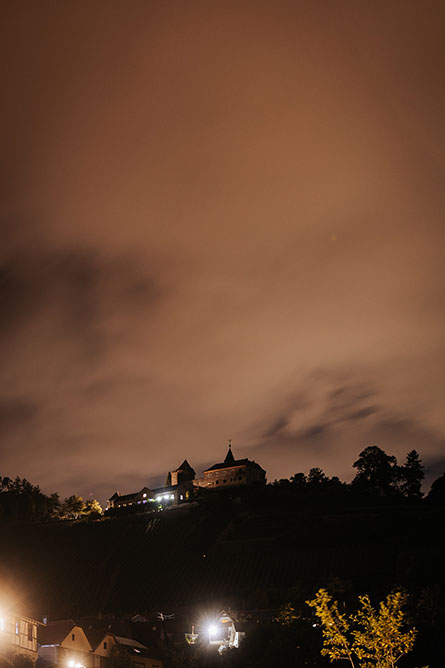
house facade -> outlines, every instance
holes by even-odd
[[[84,630],[72,620],[62,620],[49,623],[39,628],[38,641],[38,653],[40,662],[51,666],[63,668],[94,668],[94,657],[92,654],[92,647]]]
[[[122,650],[124,654],[129,656],[131,664],[133,668],[163,668],[163,664],[162,660],[154,655],[154,653],[141,643],[136,640],[116,635],[109,632],[101,633],[94,638],[88,633],[92,646],[92,650],[94,658],[94,668],[109,668],[111,663],[111,658],[114,652]]]
[[[5,658],[10,659],[19,654],[24,655],[31,658],[34,663],[38,657],[38,647],[37,640],[39,623],[35,620],[15,614],[4,612],[0,609],[0,656]]]
[[[163,668],[163,661],[144,645],[133,639],[117,635],[111,632],[98,629],[84,628],[71,620],[51,622],[39,630],[38,646],[38,654],[40,666],[50,668],[110,668],[113,652],[120,649],[129,657],[132,668]]]

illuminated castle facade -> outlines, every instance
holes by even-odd
[[[196,486],[207,488],[220,488],[224,487],[246,485],[257,482],[261,483],[265,483],[266,479],[266,471],[257,463],[248,459],[235,459],[233,455],[230,442],[229,448],[224,461],[216,464],[205,470],[202,478],[193,481]]]
[[[162,505],[175,505],[191,499],[194,488],[215,489],[220,489],[233,486],[243,486],[255,483],[266,483],[266,471],[257,463],[248,459],[234,459],[230,442],[229,447],[224,461],[216,464],[205,470],[201,478],[197,478],[194,470],[186,460],[175,470],[168,472],[164,487],[152,489],[145,487],[134,493],[122,495],[116,492],[108,500],[108,508],[119,508],[142,505],[153,502]]]

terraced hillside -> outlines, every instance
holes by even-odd
[[[291,592],[300,591],[302,598],[337,577],[359,591],[387,592],[394,584],[418,587],[443,581],[442,566],[445,555],[440,543],[438,511],[428,508],[385,508],[354,510],[346,508],[328,512],[325,508],[254,509],[232,504],[225,507],[190,507],[154,514],[85,523],[55,523],[37,526],[2,526],[0,557],[3,576],[19,588],[30,612],[40,618],[44,614],[57,618],[111,612],[127,612],[174,608],[180,605],[209,602],[237,607],[281,604]]]

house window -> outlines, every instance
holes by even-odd
[[[28,641],[31,641],[32,643],[33,637],[33,630],[32,623],[31,625],[28,621]]]
[[[73,632],[71,636],[72,638],[73,643],[75,640],[75,635]]]
[[[17,620],[15,626],[15,632],[17,636],[19,633],[19,623]]]
[[[103,649],[106,650],[107,650],[107,644],[106,640],[103,644]]]

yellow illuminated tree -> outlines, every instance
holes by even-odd
[[[277,617],[277,621],[284,626],[291,626],[299,618],[295,610],[290,603],[288,603],[282,607],[279,612]]]
[[[353,668],[394,668],[401,657],[411,651],[417,633],[415,629],[405,629],[405,617],[403,608],[407,600],[407,595],[400,591],[389,594],[376,611],[372,606],[368,595],[359,596],[360,607],[358,611],[348,616],[339,612],[338,605],[325,589],[320,589],[313,600],[306,603],[315,609],[315,613],[321,622],[323,638],[323,647],[320,653],[332,660],[347,659]]]
[[[316,616],[320,619],[322,628],[323,642],[323,647],[320,654],[328,657],[332,661],[341,659],[345,659],[349,660],[353,668],[355,668],[353,649],[353,640],[350,633],[350,625],[346,615],[339,612],[337,601],[332,601],[332,598],[325,589],[319,589],[314,599],[306,602],[309,606],[314,608]]]

